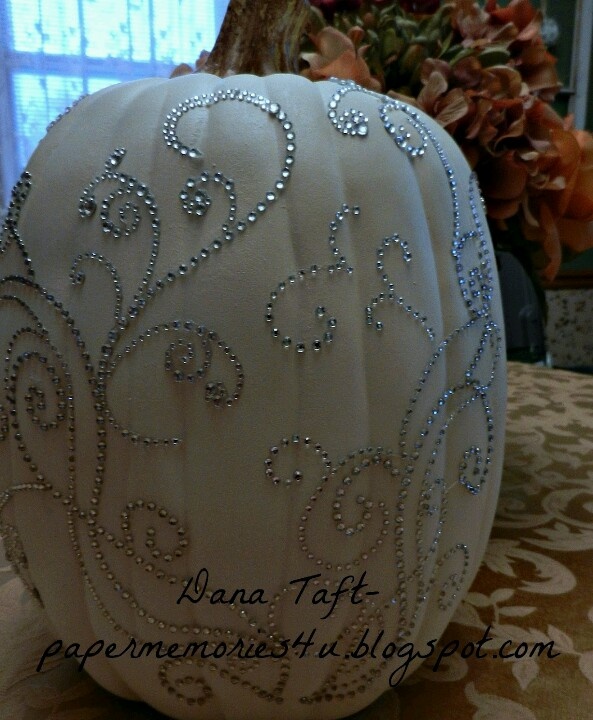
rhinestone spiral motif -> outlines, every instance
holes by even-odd
[[[156,192],[134,174],[134,155],[127,147],[111,147],[96,175],[81,189],[75,213],[95,231],[96,249],[78,252],[71,258],[69,281],[74,291],[83,292],[92,272],[107,282],[113,300],[111,325],[96,355],[75,320],[75,311],[39,283],[20,226],[21,213],[38,178],[25,173],[14,189],[0,244],[0,263],[15,256],[23,269],[0,276],[0,319],[11,326],[3,352],[3,392],[0,401],[0,452],[10,444],[23,463],[28,480],[17,484],[2,476],[0,526],[8,556],[30,590],[36,592],[19,529],[10,509],[15,498],[35,493],[62,510],[72,551],[88,595],[117,638],[143,640],[159,633],[168,645],[202,641],[213,653],[221,643],[257,643],[264,637],[273,649],[286,640],[282,610],[293,595],[288,584],[272,588],[265,618],[234,604],[225,609],[229,624],[192,624],[172,607],[150,609],[125,569],[142,570],[151,585],[182,591],[189,548],[200,540],[183,519],[184,507],[167,507],[150,496],[126,498],[115,517],[103,509],[103,500],[111,483],[111,445],[116,442],[149,452],[176,453],[185,441],[182,434],[149,435],[116,415],[111,385],[120,368],[151,348],[162,348],[161,364],[171,391],[195,392],[211,424],[231,422],[249,388],[250,376],[241,359],[242,345],[191,317],[150,320],[176,287],[202,279],[233,242],[257,243],[269,217],[286,194],[298,166],[299,127],[276,100],[235,87],[185,98],[162,117],[162,139],[170,158],[187,175],[176,191],[176,212],[195,229],[197,244],[189,257],[163,274],[158,269],[168,230]],[[250,479],[252,486],[289,494],[300,510],[290,536],[303,567],[321,575],[314,586],[336,588],[340,575],[363,569],[382,553],[391,559],[395,580],[387,597],[361,603],[335,640],[352,650],[363,628],[380,631],[389,615],[397,613],[397,641],[407,641],[422,618],[429,593],[435,594],[444,613],[466,587],[472,547],[460,541],[445,547],[442,539],[454,491],[475,498],[489,480],[497,429],[489,395],[501,363],[502,334],[492,315],[494,281],[489,242],[481,221],[480,196],[474,176],[463,188],[441,143],[417,111],[343,81],[333,85],[325,114],[338,144],[367,144],[387,134],[390,152],[401,153],[412,166],[436,156],[450,203],[450,261],[465,316],[442,336],[429,312],[402,295],[391,268],[403,273],[420,261],[414,239],[396,229],[382,237],[371,237],[355,256],[342,241],[346,227],[357,228],[365,222],[364,198],[347,199],[327,211],[325,236],[319,239],[319,263],[289,267],[261,302],[259,339],[276,364],[311,363],[343,353],[344,309],[322,298],[317,289],[354,284],[360,272],[375,278],[369,296],[359,297],[362,339],[375,339],[400,320],[411,323],[430,347],[389,448],[371,439],[362,447],[342,447],[337,457],[324,448],[325,439],[309,436],[302,427],[290,427],[261,450],[261,478]],[[231,177],[182,135],[194,112],[241,103],[248,112],[261,112],[278,138],[281,167],[271,185],[253,206],[240,210],[241,178]],[[214,699],[213,679],[239,685],[265,702],[281,704],[297,660],[288,655],[272,665],[266,682],[258,679],[263,661],[251,658],[217,663],[195,658],[169,659],[159,664],[157,680],[164,694],[188,706],[208,705]],[[387,660],[350,662],[342,658],[325,671],[317,689],[300,697],[304,706],[348,699],[377,686],[389,671]],[[442,457],[450,430],[468,409],[479,409],[486,442],[469,440],[450,477],[442,474]],[[109,248],[137,241],[140,230],[149,234],[145,265],[134,288],[126,287]],[[460,341],[467,336],[478,338],[456,381],[435,390],[436,376]],[[64,447],[62,477],[47,476],[33,431]],[[91,435],[96,452],[93,459],[78,457],[78,437]],[[214,237],[203,237],[199,228],[217,211],[223,219]],[[332,554],[319,540],[319,527],[342,543],[343,551]],[[77,403],[93,407],[95,427],[81,426]],[[413,562],[406,561],[405,528],[413,517]],[[62,342],[75,347],[76,367],[67,361]],[[471,221],[462,218],[461,197],[469,198]],[[300,325],[289,310],[296,304],[308,320]],[[38,381],[24,387],[21,379],[33,369]],[[341,106],[365,97],[365,110]],[[81,493],[82,475],[91,489]]]

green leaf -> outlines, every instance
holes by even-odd
[[[381,45],[380,51],[382,56],[389,56],[395,53],[398,48],[398,39],[394,29],[390,27],[385,33],[382,40]]]
[[[452,58],[449,61],[451,65],[454,65],[464,58],[469,57],[474,55],[474,50],[470,48],[459,48],[459,45],[456,49],[458,53]]]
[[[509,51],[502,47],[490,47],[482,51],[478,56],[482,67],[486,68],[498,65],[503,65],[507,63],[511,56]]]

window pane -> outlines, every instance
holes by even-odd
[[[86,55],[93,58],[117,58],[142,62],[154,60],[175,63],[195,60],[203,49],[212,49],[216,35],[214,0],[101,0],[81,0],[84,29],[84,43],[81,37],[79,6],[78,0],[12,0],[8,5],[14,51],[37,52],[56,55]],[[154,38],[155,58],[151,56],[151,34]]]
[[[77,0],[21,0],[9,3],[9,14],[14,50],[28,52],[37,52],[52,54],[78,55],[81,51],[81,39]]]
[[[83,13],[85,32],[85,54],[90,57],[101,58],[111,57],[145,62],[151,59],[151,43],[150,4],[149,0],[130,0],[126,2],[122,0],[83,0]]]
[[[5,89],[2,99],[8,101],[6,133],[0,126],[0,173],[0,207],[7,201],[7,193],[51,122],[84,93],[91,93],[114,83],[140,77],[167,76],[176,65],[182,62],[193,64],[203,50],[212,49],[228,0],[0,0],[0,17],[7,20],[7,32],[0,34],[0,67],[0,87]]]
[[[210,50],[214,44],[216,33],[213,2],[190,0],[175,0],[168,3],[155,3],[155,53],[157,61],[165,61],[175,63],[184,62],[193,63],[203,49]]]
[[[195,60],[203,49],[212,49],[216,33],[214,6],[213,0],[171,0],[164,2],[145,0],[83,0],[83,12],[85,31],[85,52],[87,56],[99,58],[113,57],[140,62],[152,61],[175,63]],[[151,50],[151,35],[154,36],[154,59]]]
[[[151,61],[151,42],[152,28],[150,24],[150,0],[129,0],[128,4],[130,12],[130,35],[131,39],[132,55],[131,59],[135,61]]]
[[[80,77],[31,74],[27,73],[15,73],[13,81],[15,104],[15,122],[17,130],[16,148],[19,165],[23,167],[38,143],[45,134],[47,126],[69,105],[83,93],[83,83]]]

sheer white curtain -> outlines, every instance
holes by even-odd
[[[113,83],[141,77],[168,76],[174,66],[182,62],[192,63],[203,49],[211,49],[229,0],[0,0],[0,207],[5,208],[13,185],[50,122],[77,98]]]

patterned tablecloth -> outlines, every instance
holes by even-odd
[[[383,695],[375,704],[350,720],[572,720],[593,720],[593,377],[510,363],[508,429],[503,482],[496,519],[486,555],[469,595],[465,598],[439,645],[447,656],[434,671],[437,653],[402,686]],[[46,663],[47,672],[34,672],[42,651],[54,640],[45,624],[42,612],[4,561],[0,567],[0,720],[160,720],[164,717],[140,704],[125,702],[106,693],[67,660]]]

